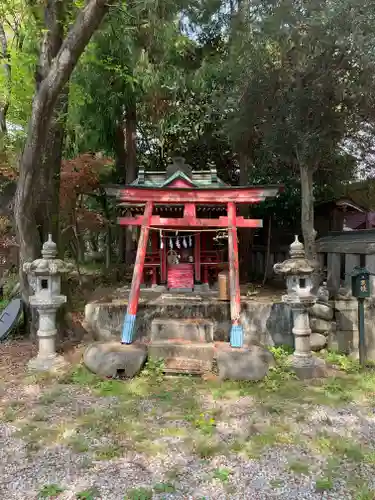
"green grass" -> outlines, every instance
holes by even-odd
[[[354,441],[348,439],[337,435],[330,435],[323,431],[315,440],[315,445],[319,451],[328,455],[331,455],[337,459],[347,459],[350,461],[359,463],[366,457],[366,451],[363,446]]]
[[[38,495],[38,500],[45,499],[50,499],[58,497],[60,494],[64,492],[64,488],[63,488],[56,484],[48,484],[46,485],[45,485],[39,490]]]
[[[128,491],[124,498],[124,500],[151,500],[153,496],[153,492],[152,489],[141,487],[139,488],[135,488]]]
[[[229,480],[230,476],[232,473],[233,472],[229,469],[225,468],[218,468],[213,471],[213,478],[218,480],[222,482],[223,483],[227,483]]]
[[[360,463],[375,464],[375,453],[358,439],[335,434],[328,418],[321,423],[322,432],[312,435],[302,435],[301,430],[311,417],[311,412],[315,404],[331,407],[345,407],[350,401],[369,409],[375,404],[375,371],[358,371],[356,363],[333,353],[323,355],[342,368],[341,374],[322,380],[300,381],[290,372],[287,361],[290,351],[277,347],[273,352],[279,364],[262,382],[206,381],[193,377],[180,377],[168,378],[164,376],[161,362],[149,363],[143,375],[130,381],[101,379],[80,365],[70,373],[42,385],[47,387],[40,398],[33,418],[28,420],[24,407],[11,406],[4,411],[19,429],[18,436],[25,440],[30,453],[57,442],[63,443],[77,453],[85,453],[88,460],[115,460],[122,456],[125,449],[150,455],[163,454],[169,447],[167,437],[172,439],[183,453],[193,453],[206,469],[211,470],[210,459],[220,455],[229,456],[233,453],[258,460],[269,448],[296,445],[302,446],[312,457],[302,461],[292,454],[286,469],[295,474],[308,475],[314,471],[314,452],[326,456],[327,464],[316,482],[316,491],[329,491],[340,471],[340,463],[349,462],[354,468]],[[64,405],[66,383],[88,393],[93,399],[111,397],[111,405],[94,406],[83,414],[67,413],[57,424],[49,418],[57,401]],[[182,471],[173,468],[165,477],[165,481],[149,487],[136,488],[124,493],[126,499],[139,500],[172,493]],[[223,425],[232,426],[231,409],[242,397],[249,406],[244,411],[248,416],[241,428],[234,426],[229,440],[223,440],[219,431]],[[210,476],[223,484],[226,492],[229,496],[231,470],[217,467]],[[371,493],[366,485],[357,484],[350,490],[361,500],[366,500]],[[215,400],[214,408],[210,407],[211,400]]]
[[[302,460],[300,459],[293,459],[288,462],[288,467],[290,471],[295,473],[298,474],[308,475],[309,471],[309,465]]]
[[[76,493],[76,499],[79,500],[94,500],[98,498],[100,498],[100,494],[99,490],[95,487]]]
[[[174,493],[176,490],[175,485],[169,482],[160,482],[162,483],[157,483],[153,486],[153,490],[156,494],[167,493]]]
[[[316,491],[321,492],[328,491],[332,489],[333,487],[333,482],[331,478],[327,477],[324,477],[317,479],[315,483],[315,487]]]

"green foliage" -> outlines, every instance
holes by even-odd
[[[165,367],[163,359],[154,359],[148,358],[145,366],[141,373],[141,377],[149,380],[154,383],[158,384],[162,382],[164,378],[164,371]]]
[[[204,435],[211,436],[214,434],[216,427],[216,422],[214,417],[210,414],[206,412],[207,413],[199,413],[201,414],[197,418],[193,418],[193,423],[195,427],[196,428],[200,430]],[[187,418],[188,421],[191,418]]]
[[[327,477],[316,479],[315,486],[316,491],[328,491],[332,489],[333,489],[333,480]]]
[[[141,488],[136,488],[129,490],[124,498],[124,500],[151,500],[153,496],[153,493],[151,489],[140,487]]]
[[[80,492],[76,494],[76,499],[79,500],[93,500],[97,498],[99,498],[100,494],[99,490],[95,487],[88,489]]]
[[[64,488],[63,488],[56,484],[47,484],[42,487],[38,494],[38,499],[43,499],[54,498],[64,492]]]
[[[167,482],[167,483],[162,482],[160,483],[156,483],[153,487],[153,489],[156,494],[167,493],[174,493],[176,490],[175,486],[171,483]]]
[[[349,356],[342,354],[336,352],[329,349],[324,355],[325,360],[330,364],[347,373],[357,373],[362,369],[358,361]]]
[[[217,479],[223,483],[227,483],[229,480],[230,476],[232,473],[233,472],[229,469],[225,468],[218,468],[214,470],[213,475],[214,478]]]

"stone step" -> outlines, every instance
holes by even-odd
[[[211,371],[214,358],[214,343],[188,342],[176,342],[164,340],[157,340],[151,342],[148,347],[148,354],[150,359],[163,359],[165,364],[165,373],[179,373],[202,374]]]
[[[214,326],[212,321],[201,318],[156,318],[151,322],[151,341],[159,341],[176,339],[193,342],[212,343],[214,338]]]

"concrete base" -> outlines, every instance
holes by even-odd
[[[158,318],[184,319],[193,317],[212,320],[214,326],[214,340],[220,342],[229,342],[229,334],[231,327],[230,303],[219,300],[215,293],[205,294],[192,293],[186,294],[160,294],[150,290],[142,291],[137,316],[134,340],[142,340],[146,341],[150,339],[151,325],[153,319]],[[241,321],[244,331],[244,341],[245,345],[259,344],[264,345],[288,345],[293,346],[294,342],[292,332],[291,310],[287,304],[269,301],[259,302],[241,297]],[[114,299],[109,302],[93,302],[86,305],[85,310],[85,320],[90,329],[97,340],[108,340],[120,339],[127,307],[127,295],[124,291],[123,299]]]
[[[152,359],[164,359],[165,373],[179,373],[202,374],[212,371],[214,355],[214,345],[209,343],[190,343],[163,341],[154,341],[148,346],[149,357]]]
[[[174,319],[170,318],[155,318],[151,324],[151,341],[170,340],[175,339],[193,342],[213,342],[214,338],[213,337],[214,326],[212,321],[201,318],[187,318],[189,319],[178,318]]]
[[[152,285],[151,288],[152,291],[157,292],[163,293],[167,291],[167,287],[164,285]]]
[[[305,379],[320,378],[328,376],[327,366],[324,360],[313,356],[306,358],[293,355],[289,359],[291,368],[295,373],[299,379]]]
[[[197,292],[206,293],[210,291],[210,288],[208,284],[204,283],[202,284],[198,284],[194,285],[194,292]]]
[[[83,355],[83,360],[86,366],[93,372],[101,376],[110,377],[116,377],[120,375],[126,378],[131,378],[138,374],[146,361],[147,355],[147,349],[145,346],[132,344],[128,345],[123,345],[117,341],[115,342],[98,342],[90,345],[85,351]]]
[[[253,345],[247,348],[232,348],[229,346],[222,347],[217,352],[217,363],[220,379],[245,380],[257,381],[262,379],[268,374],[269,368],[275,364],[273,356],[268,350],[260,346]]]
[[[45,357],[41,357],[37,356],[29,361],[27,366],[30,371],[41,372],[57,372],[65,369],[70,365],[63,357],[56,354],[55,356]]]

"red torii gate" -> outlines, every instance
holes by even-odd
[[[149,188],[141,186],[127,186],[119,191],[118,196],[121,202],[140,204],[145,204],[144,214],[140,216],[119,217],[118,221],[120,225],[141,226],[141,229],[128,304],[122,332],[122,343],[128,344],[132,343],[134,332],[147,245],[150,227],[177,229],[189,227],[220,228],[228,230],[228,243],[231,323],[230,340],[231,347],[243,347],[243,329],[240,323],[240,313],[241,309],[240,298],[239,267],[238,251],[237,228],[260,228],[263,223],[261,219],[248,219],[236,215],[236,204],[250,204],[263,201],[267,198],[275,197],[281,188],[277,186],[260,186],[224,188],[204,188],[199,190],[192,188]],[[196,206],[202,204],[219,204],[226,204],[227,210],[227,216],[221,216],[216,219],[196,218]],[[174,205],[184,205],[183,218],[163,218],[153,214],[154,205]]]

